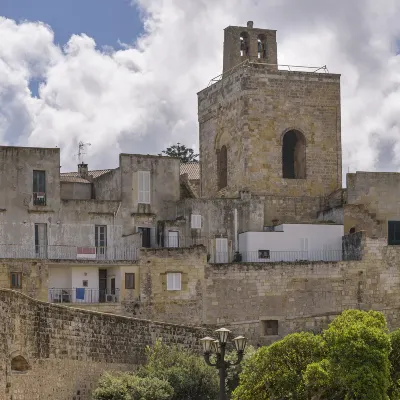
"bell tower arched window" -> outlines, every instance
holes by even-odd
[[[266,40],[265,35],[261,34],[259,35],[258,36],[257,42],[258,50],[258,58],[261,59],[265,59],[266,57]]]
[[[303,134],[296,130],[290,130],[284,134],[282,142],[282,168],[283,178],[290,179],[306,179],[306,142]]]
[[[247,32],[242,32],[240,35],[240,55],[243,56],[248,56],[249,54],[249,37]]]
[[[218,190],[220,190],[226,187],[227,185],[227,169],[228,165],[227,154],[227,148],[224,144],[221,148],[217,153],[218,169]]]

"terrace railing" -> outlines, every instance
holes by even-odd
[[[0,244],[0,259],[42,259],[65,260],[96,260],[133,261],[138,259],[138,249],[133,247],[125,246],[93,247],[70,246],[64,245],[50,245],[46,246],[24,245]]]

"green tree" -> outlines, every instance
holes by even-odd
[[[389,357],[391,346],[385,318],[382,313],[371,311],[367,312],[356,310],[347,310],[335,319],[323,333],[323,337],[326,343],[327,357],[320,369],[325,371],[331,383],[334,382],[334,389],[339,398],[347,400],[383,400],[388,399],[387,392],[390,385],[390,366]]]
[[[215,400],[218,395],[218,377],[215,370],[206,365],[202,357],[187,350],[174,346],[170,347],[165,345],[159,340],[153,347],[147,347],[147,363],[138,372],[138,376],[145,377],[156,376],[161,379],[168,381],[175,391],[172,400]]]
[[[391,386],[389,390],[389,395],[392,400],[400,400],[400,328],[390,333],[390,338],[392,349],[389,358],[391,366]]]
[[[308,399],[304,382],[302,376],[309,364],[315,362],[319,361],[323,358],[325,349],[324,343],[321,337],[310,333],[295,333],[287,336],[283,339],[267,347],[261,347],[246,363],[240,376],[240,383],[233,395],[233,399],[242,400],[298,399]]]
[[[227,371],[226,384],[226,389],[229,398],[233,392],[239,384],[239,378],[241,371],[242,373],[243,368],[252,357],[255,354],[256,350],[252,345],[246,346],[242,362],[239,364],[228,369]],[[237,353],[234,349],[233,351],[226,352],[225,359],[233,363],[237,361]]]
[[[181,162],[181,163],[198,162],[198,158],[199,154],[195,154],[193,149],[189,148],[188,148],[184,145],[178,142],[177,144],[167,148],[167,149],[162,151],[162,153],[168,156],[180,158]]]

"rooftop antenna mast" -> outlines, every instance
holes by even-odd
[[[79,150],[78,153],[78,159],[80,164],[84,163],[83,162],[83,155],[87,154],[86,153],[86,146],[91,146],[91,143],[85,143],[81,141],[80,141],[78,145]]]

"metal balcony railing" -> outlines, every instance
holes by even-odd
[[[69,246],[65,245],[50,245],[46,246],[24,245],[12,245],[0,244],[0,259],[41,259],[64,260],[96,260],[133,261],[138,259],[138,249],[132,247],[124,246],[96,247]]]
[[[209,262],[212,263],[245,262],[257,262],[261,263],[272,262],[293,262],[312,261],[316,262],[320,261],[333,262],[347,260],[345,261],[360,260],[358,251],[353,254],[347,251],[345,254],[341,249],[339,250],[324,250],[302,251],[272,251],[266,250],[254,251],[240,252],[232,254],[229,252],[219,252],[211,254]]]
[[[54,303],[75,303],[84,304],[107,303],[116,303],[120,302],[120,289],[111,290],[103,289],[80,287],[82,288],[52,288],[48,290],[48,298],[49,302]]]
[[[44,206],[46,205],[46,193],[44,192],[33,192],[33,205]]]

